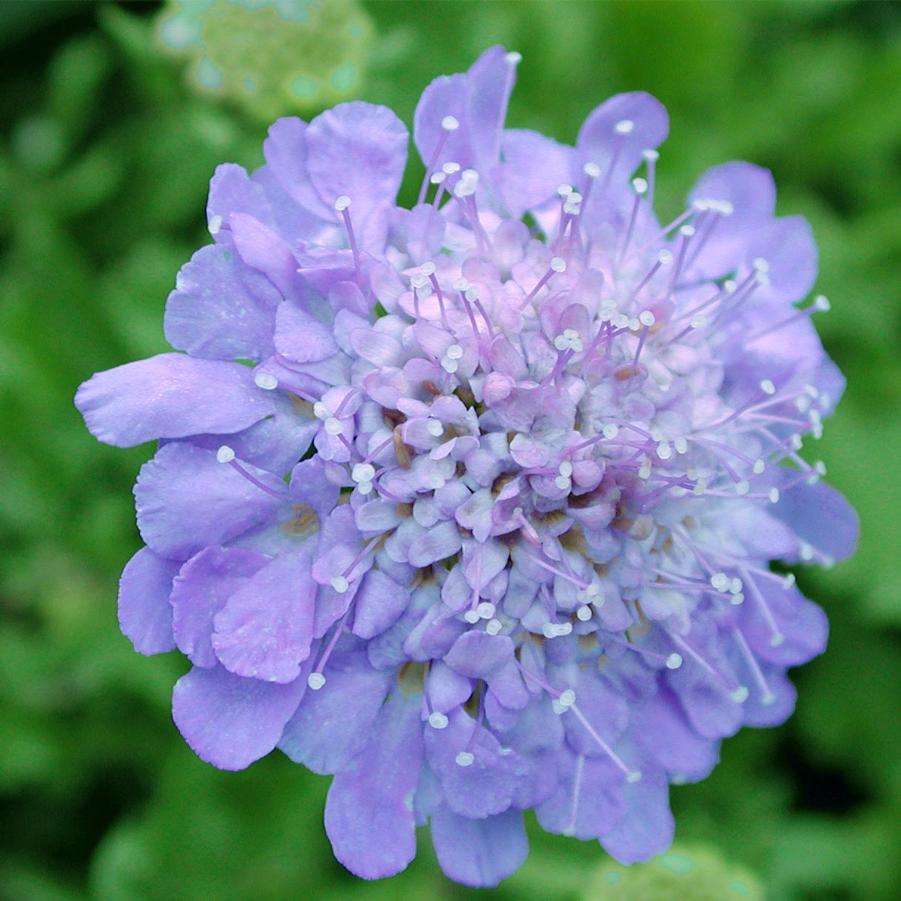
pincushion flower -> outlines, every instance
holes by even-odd
[[[657,149],[669,130],[662,104],[643,92],[616,95],[590,113],[573,147],[502,124],[519,57],[495,46],[465,73],[436,79],[416,109],[413,138],[427,171],[415,207],[397,207],[409,133],[389,109],[364,103],[342,104],[309,122],[282,118],[270,128],[261,170],[221,165],[211,182],[207,221],[214,240],[184,266],[166,306],[165,334],[176,351],[97,374],[81,386],[75,400],[94,436],[119,447],[160,440],[135,487],[138,526],[145,545],[124,568],[119,595],[120,626],[142,654],[179,649],[194,665],[173,690],[173,720],[197,755],[222,769],[239,770],[276,748],[317,773],[333,774],[324,824],[338,860],[362,878],[389,877],[414,858],[416,826],[427,824],[446,875],[470,885],[494,885],[519,867],[528,852],[522,812],[533,808],[545,830],[598,841],[621,863],[643,860],[667,848],[674,834],[667,785],[703,779],[717,762],[719,742],[743,726],[774,726],[790,715],[796,695],[785,671],[824,650],[827,619],[771,561],[830,563],[852,551],[855,514],[799,453],[805,435],[817,438],[844,385],[823,350],[811,320],[825,298],[800,306],[816,278],[816,248],[803,218],[775,216],[772,176],[747,162],[727,163],[703,174],[676,220],[660,225],[653,212]]]

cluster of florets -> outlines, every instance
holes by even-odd
[[[789,716],[795,696],[785,671],[823,650],[826,618],[770,560],[831,562],[854,545],[855,517],[798,452],[805,434],[816,435],[842,390],[842,377],[823,352],[810,319],[826,300],[797,308],[816,276],[816,250],[802,218],[776,218],[770,173],[746,163],[729,163],[704,174],[676,220],[660,226],[652,210],[658,146],[668,131],[663,106],[643,92],[614,96],[590,114],[573,148],[502,123],[519,56],[493,47],[466,73],[435,80],[416,111],[414,139],[427,169],[415,207],[396,208],[409,134],[389,109],[361,103],[341,105],[310,122],[282,119],[269,130],[262,170],[220,166],[211,183],[208,224],[215,240],[184,266],[166,309],[166,337],[179,351],[97,374],[80,388],[77,402],[95,436],[118,446],[163,439],[135,485],[138,525],[145,544],[122,574],[121,627],[144,654],[179,648],[194,664],[173,692],[174,721],[199,756],[224,769],[242,769],[275,747],[316,772],[335,774],[325,812],[325,826],[340,862],[367,879],[397,873],[415,854],[415,827],[429,822],[438,859],[448,876],[471,885],[493,885],[517,868],[527,851],[521,812],[532,807],[546,830],[596,840],[620,862],[638,861],[665,849],[673,837],[667,785],[704,778],[716,763],[719,741],[743,725],[775,725]]]

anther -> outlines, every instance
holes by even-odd
[[[345,212],[351,205],[351,198],[346,195],[341,195],[335,200],[334,209],[338,212]]]
[[[348,580],[345,576],[339,575],[332,578],[330,581],[331,586],[337,593],[342,594],[346,593],[349,588],[349,584]]]
[[[222,445],[217,451],[216,458],[218,462],[224,464],[231,463],[235,458],[235,453],[233,449],[226,445]]]
[[[277,378],[273,374],[262,372],[255,373],[254,380],[256,386],[264,390],[273,390],[277,388],[279,383]]]
[[[600,176],[601,170],[597,163],[591,162],[586,162],[583,167],[583,172],[590,178],[594,179]]]
[[[624,135],[631,133],[634,129],[634,122],[628,119],[624,119],[617,122],[614,127],[614,130],[617,134]]]
[[[459,122],[453,115],[447,115],[441,119],[441,126],[445,131],[452,132],[459,128]]]
[[[683,662],[683,657],[678,653],[674,652],[669,654],[665,662],[667,669],[674,670],[680,668]]]
[[[455,761],[458,766],[465,768],[471,766],[474,762],[474,756],[471,752],[465,751],[461,751],[455,756]]]
[[[317,691],[321,689],[326,683],[326,678],[321,672],[311,672],[307,678],[307,684],[312,690]]]
[[[428,718],[428,722],[431,727],[437,730],[441,730],[447,727],[449,722],[447,716],[439,711],[431,712]]]

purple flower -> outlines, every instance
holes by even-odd
[[[652,212],[658,146],[668,134],[666,110],[647,93],[618,94],[590,113],[573,147],[502,124],[519,57],[495,46],[464,73],[434,80],[418,103],[413,137],[427,170],[415,207],[397,208],[409,134],[391,111],[361,102],[341,105],[310,122],[284,118],[271,126],[261,170],[221,165],[211,183],[208,216],[213,241],[183,268],[168,302],[164,330],[175,352],[97,374],[80,387],[75,401],[96,438],[119,447],[160,439],[135,488],[138,525],[146,544],[123,572],[119,598],[121,628],[142,654],[181,649],[194,666],[174,687],[174,721],[198,756],[223,769],[243,768],[276,747],[316,772],[334,774],[324,821],[338,860],[362,878],[380,878],[401,871],[415,854],[415,827],[429,823],[438,859],[449,877],[471,885],[494,885],[517,869],[528,852],[521,812],[532,807],[546,830],[595,840],[624,864],[664,851],[673,835],[667,784],[704,779],[717,761],[719,741],[744,725],[775,726],[791,713],[795,695],[785,671],[824,650],[827,620],[770,561],[831,563],[854,548],[856,515],[799,454],[804,435],[818,436],[844,385],[811,324],[825,298],[800,307],[817,274],[816,249],[804,219],[775,217],[772,176],[749,163],[728,163],[703,174],[681,216],[662,226]]]

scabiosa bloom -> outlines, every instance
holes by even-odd
[[[307,124],[293,117],[275,122],[264,145],[266,165],[251,175],[236,165],[221,165],[211,183],[208,219],[213,240],[182,269],[166,309],[165,336],[178,351],[99,373],[82,385],[75,400],[96,438],[119,447],[160,439],[135,488],[138,526],[145,543],[123,572],[118,606],[122,629],[142,654],[180,649],[194,666],[174,687],[173,720],[197,755],[222,769],[239,770],[276,748],[316,772],[333,774],[324,823],[338,860],[359,876],[376,879],[401,871],[415,854],[415,827],[428,823],[440,865],[452,879],[492,886],[518,868],[528,852],[522,812],[533,808],[545,830],[598,841],[620,862],[640,861],[667,848],[673,835],[667,785],[703,779],[716,764],[719,741],[744,725],[773,726],[788,717],[796,697],[785,671],[824,650],[826,618],[770,560],[828,563],[851,552],[857,528],[854,513],[798,453],[805,434],[816,436],[843,389],[842,376],[824,353],[811,321],[826,299],[796,307],[814,283],[817,252],[804,219],[775,217],[771,174],[748,163],[726,163],[701,176],[682,215],[662,226],[652,212],[658,146],[668,133],[666,110],[644,92],[616,95],[591,112],[572,148],[530,131],[502,127],[519,56],[495,46],[464,73],[434,80],[418,103],[412,137],[428,170],[413,209],[396,207],[409,133],[389,109],[364,103],[341,104]]]

